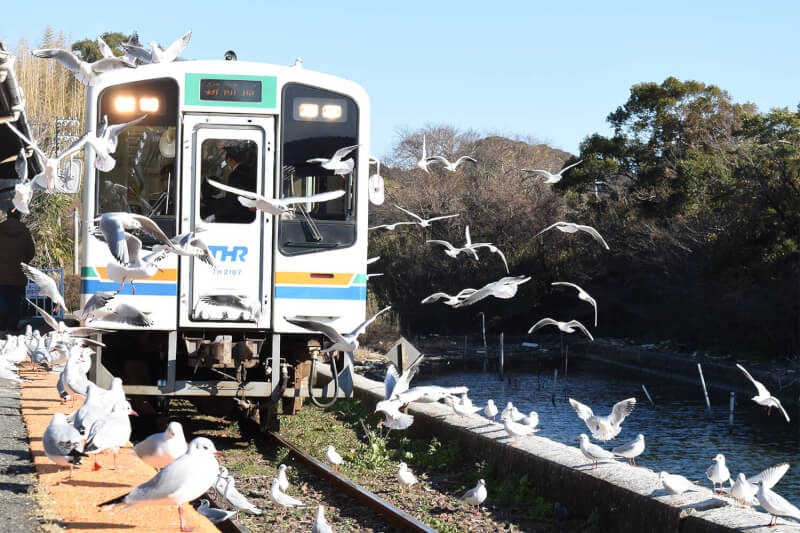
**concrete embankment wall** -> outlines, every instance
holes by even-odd
[[[726,497],[716,496],[707,488],[697,486],[685,494],[685,503],[675,507],[669,506],[669,496],[657,481],[657,473],[647,468],[630,466],[623,462],[601,463],[597,470],[589,471],[591,466],[578,448],[564,445],[542,437],[520,438],[518,446],[513,446],[502,425],[476,415],[462,421],[444,404],[417,404],[410,405],[408,411],[416,418],[408,433],[417,436],[436,436],[442,441],[458,443],[475,461],[487,460],[501,472],[527,474],[541,495],[552,501],[560,501],[575,516],[588,516],[594,509],[601,515],[605,531],[620,533],[662,532],[677,533],[730,533],[734,531],[758,531],[769,522],[769,515],[738,507]],[[384,398],[384,384],[356,375],[355,395],[371,405]],[[797,525],[789,525],[782,519],[777,528],[762,531],[798,531]],[[491,504],[491,485],[487,503]],[[646,465],[646,453],[642,459]]]

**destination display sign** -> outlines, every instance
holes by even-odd
[[[261,81],[226,79],[200,79],[200,100],[242,102],[261,102],[262,98],[262,86]]]

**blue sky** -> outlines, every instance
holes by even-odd
[[[78,5],[97,8],[79,11],[70,2],[8,0],[0,20],[0,38],[13,47],[23,36],[34,46],[48,24],[73,39],[93,38],[106,31],[138,31],[142,40],[169,43],[191,28],[194,36],[183,57],[194,59],[220,58],[225,50],[233,48],[241,59],[291,65],[296,57],[304,58],[304,67],[352,79],[365,87],[372,100],[372,153],[382,157],[390,151],[399,129],[445,124],[486,133],[529,136],[575,154],[582,139],[593,132],[608,133],[605,117],[627,99],[631,85],[646,81],[662,82],[668,76],[715,84],[728,91],[736,102],[753,102],[762,110],[787,106],[793,109],[800,103],[800,70],[797,66],[800,49],[800,3],[715,1],[627,2],[445,2],[441,1],[367,2],[211,2],[200,0],[185,2],[139,0],[123,3],[84,1]]]

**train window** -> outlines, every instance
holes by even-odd
[[[178,86],[173,79],[160,79],[108,87],[100,94],[98,109],[98,127],[106,116],[110,126],[135,120],[147,114],[144,120],[125,129],[119,134],[117,148],[113,155],[114,165],[96,171],[97,214],[116,211],[131,212],[145,215],[153,219],[169,235],[175,235],[177,189],[176,150],[177,136],[176,131],[178,112]]]
[[[279,248],[284,255],[307,253],[327,249],[351,246],[355,241],[357,174],[357,148],[341,159],[352,164],[352,172],[326,168],[314,159],[330,159],[338,149],[358,145],[358,108],[351,98],[318,88],[297,84],[287,84],[283,89],[281,170],[280,197],[305,196],[344,189],[344,195],[331,201],[297,204],[292,212],[281,215],[279,231]]]
[[[211,185],[206,179],[212,179],[239,189],[257,191],[257,166],[258,148],[255,142],[249,140],[207,139],[201,144],[201,175],[204,181],[201,187],[200,202],[200,214],[204,221],[220,223],[249,223],[255,220],[256,216],[255,210],[244,206],[240,203],[236,194],[223,191]]]

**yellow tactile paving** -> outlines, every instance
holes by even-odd
[[[156,471],[135,457],[130,443],[119,451],[118,470],[112,470],[113,460],[110,451],[100,454],[99,462],[106,468],[98,471],[91,471],[92,458],[84,459],[84,464],[75,468],[72,481],[68,481],[68,469],[57,472],[57,467],[43,453],[42,436],[55,412],[70,413],[78,408],[82,401],[79,397],[74,406],[61,404],[56,389],[58,375],[54,373],[38,373],[22,371],[20,375],[33,381],[21,384],[21,405],[23,418],[27,427],[33,459],[42,484],[53,501],[56,512],[62,517],[69,531],[110,531],[131,532],[136,531],[159,532],[180,531],[177,508],[173,506],[144,506],[121,512],[117,510],[108,511],[98,508],[97,504],[127,493],[134,487],[151,478]],[[184,514],[188,526],[196,526],[199,533],[219,532],[217,528],[191,508],[190,504],[184,504]]]

